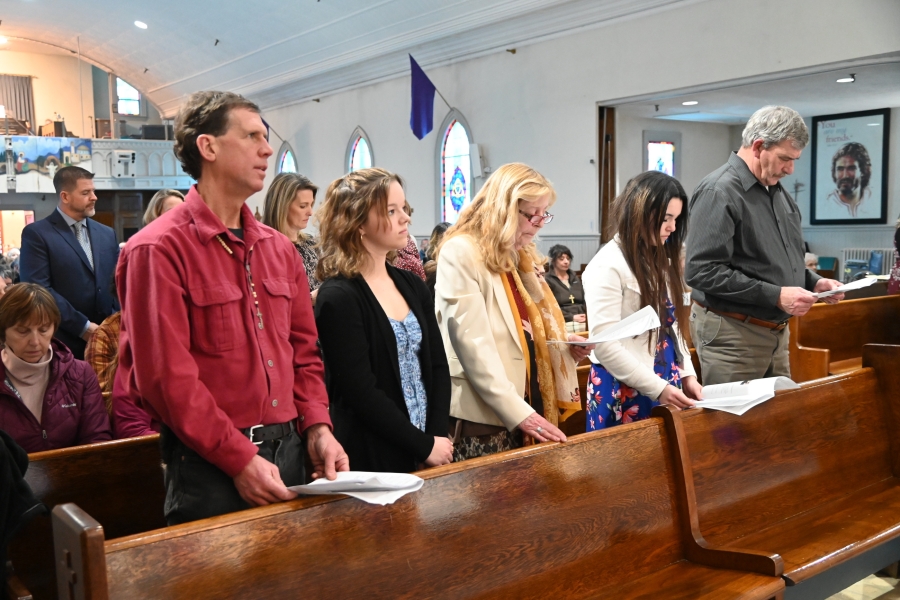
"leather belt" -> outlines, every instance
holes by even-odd
[[[758,319],[750,316],[737,313],[719,310],[704,306],[695,301],[693,302],[698,306],[716,314],[738,320],[747,323],[759,326],[778,332],[786,328],[788,325],[788,320],[778,323]]]
[[[259,445],[266,441],[276,440],[289,436],[295,429],[293,421],[285,423],[266,425],[257,425],[241,430],[242,434],[248,437],[253,444]]]

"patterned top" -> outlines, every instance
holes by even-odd
[[[410,311],[402,322],[388,318],[396,338],[403,394],[412,424],[421,430],[425,431],[427,412],[427,399],[422,377],[419,355],[422,338],[422,332],[419,324],[414,314]]]
[[[100,324],[87,343],[85,353],[85,361],[89,363],[97,375],[101,391],[108,413],[112,415],[112,390],[118,363],[119,336],[121,323],[121,310],[108,317]]]
[[[408,237],[408,241],[407,246],[397,252],[398,253],[392,265],[398,268],[409,271],[417,275],[424,281],[426,281],[426,275],[415,242],[412,237]]]
[[[315,272],[318,261],[318,253],[315,247],[317,240],[310,236],[302,238],[299,243],[294,244],[302,258],[307,275],[310,292],[315,291],[322,283],[315,277]]]

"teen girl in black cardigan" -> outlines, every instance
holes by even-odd
[[[314,310],[326,368],[326,379],[335,434],[349,456],[351,468],[362,471],[405,472],[452,462],[452,444],[447,436],[449,429],[450,378],[447,360],[427,287],[416,275],[387,265],[388,255],[406,245],[409,218],[403,210],[405,198],[400,177],[380,168],[355,171],[332,183],[318,213],[321,255],[316,272],[322,282]]]

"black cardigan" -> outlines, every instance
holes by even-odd
[[[411,423],[402,390],[396,339],[387,316],[364,279],[359,276],[350,279],[342,277],[326,280],[319,289],[315,310],[316,321],[326,369],[326,380],[335,435],[347,453],[353,470],[387,472],[413,472],[432,452],[435,436],[447,436],[449,429],[450,386],[449,368],[428,288],[416,275],[387,265],[388,273],[420,324],[423,336],[419,356],[423,383],[427,396],[426,428],[424,433]]]
[[[573,271],[568,270],[569,284],[568,288],[552,271],[545,275],[545,279],[555,298],[563,314],[565,321],[569,322],[573,321],[574,314],[586,314],[586,306],[584,296],[584,292],[581,281]],[[574,298],[573,302],[570,297]]]

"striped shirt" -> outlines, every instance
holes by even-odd
[[[686,280],[692,291],[692,299],[702,305],[719,310],[744,314],[767,321],[782,322],[791,316],[777,307],[781,287],[797,286],[812,291],[820,277],[805,268],[801,218],[797,204],[779,182],[766,189],[753,174],[743,159],[733,152],[727,163],[702,180],[689,203],[690,231],[687,242]]]

